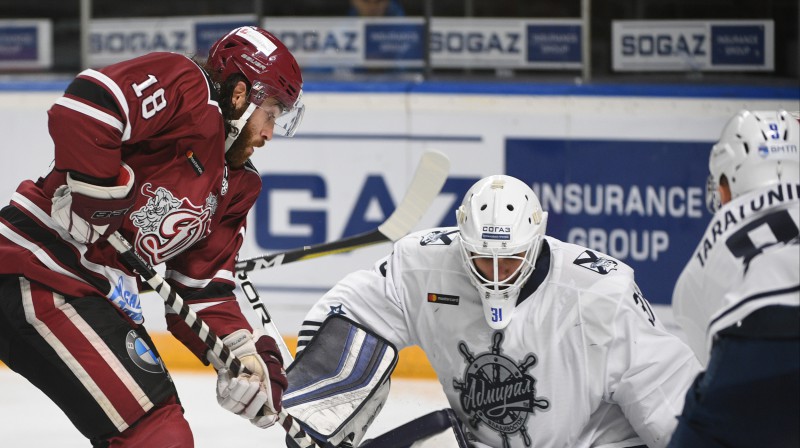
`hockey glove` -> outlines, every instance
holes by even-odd
[[[107,187],[95,185],[74,179],[71,173],[66,174],[67,183],[55,190],[52,200],[51,216],[61,227],[68,231],[75,240],[84,244],[91,244],[104,239],[120,228],[127,213],[135,203],[134,173],[128,165],[122,163],[116,186]]]
[[[217,401],[224,408],[251,421],[251,423],[261,428],[269,427],[274,423],[281,408],[282,395],[288,384],[279,349],[273,339],[258,331],[253,334],[242,328],[223,338],[223,342],[230,350],[252,374],[241,373],[234,378],[228,369],[219,369],[217,384]],[[208,356],[214,356],[211,351]]]

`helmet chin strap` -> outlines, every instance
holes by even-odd
[[[230,149],[236,139],[240,134],[252,114],[255,110],[257,106],[253,103],[249,103],[248,107],[243,113],[240,118],[231,121],[233,128],[231,132],[227,135],[225,143],[225,154]]]

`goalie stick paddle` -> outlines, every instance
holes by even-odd
[[[446,180],[449,170],[449,159],[443,154],[436,151],[430,151],[423,154],[406,194],[394,211],[377,229],[335,241],[323,243],[273,254],[269,254],[237,262],[235,268],[237,275],[302,260],[351,251],[363,247],[385,242],[394,242],[406,235],[413,229],[439,193]]]
[[[109,243],[118,251],[124,264],[143,278],[148,285],[159,294],[167,305],[181,317],[194,332],[224,364],[224,366],[214,366],[218,369],[224,367],[228,369],[235,375],[241,373],[249,373],[241,364],[240,360],[234,356],[221,340],[208,326],[185,302],[157,272],[147,263],[119,233],[115,232],[108,239]],[[302,448],[316,447],[313,441],[298,424],[285,410],[281,409],[278,415],[278,421],[297,445]],[[285,344],[281,338],[275,342],[284,346]]]

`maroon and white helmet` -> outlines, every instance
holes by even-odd
[[[213,44],[209,52],[207,63],[212,79],[216,82],[222,83],[233,74],[239,73],[245,76],[251,87],[249,98],[249,103],[257,108],[268,98],[275,98],[281,105],[283,113],[276,121],[276,130],[279,134],[290,137],[294,135],[302,119],[304,108],[302,100],[302,76],[301,71],[294,57],[285,45],[273,35],[265,30],[254,26],[244,26],[233,30]],[[254,110],[251,105],[245,121]]]

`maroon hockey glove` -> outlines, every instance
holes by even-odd
[[[223,342],[251,374],[241,373],[235,377],[226,369],[218,370],[217,393],[218,403],[224,408],[251,421],[255,425],[262,428],[270,427],[277,420],[277,414],[281,409],[282,394],[288,385],[280,353],[274,340],[258,331],[253,334],[242,328],[224,338]],[[210,351],[209,357],[215,356]]]
[[[121,167],[116,186],[107,187],[95,185],[74,179],[71,174],[67,173],[67,184],[59,187],[54,193],[52,200],[51,216],[61,227],[68,231],[72,238],[81,243],[91,244],[104,239],[120,228],[126,215],[135,202],[134,173],[124,162]]]

